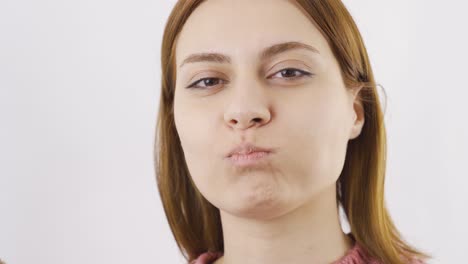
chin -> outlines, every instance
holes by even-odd
[[[255,219],[262,220],[266,220],[278,217],[279,216],[290,211],[292,206],[287,204],[282,198],[281,200],[281,195],[276,194],[266,191],[257,191],[257,193],[244,194],[242,195],[237,194],[232,196],[233,197],[229,202],[225,201],[224,208],[220,208],[225,212],[238,217]]]

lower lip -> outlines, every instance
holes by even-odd
[[[257,164],[263,160],[265,160],[272,153],[268,152],[253,152],[249,154],[235,154],[230,157],[226,158],[234,165],[239,166],[246,166],[253,165]]]

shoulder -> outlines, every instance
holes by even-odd
[[[418,259],[415,258],[415,260],[414,258],[410,264],[425,264],[427,263],[422,260]]]
[[[194,260],[189,263],[192,264],[211,264],[216,260],[222,256],[223,256],[223,252],[209,252],[209,251],[201,254]]]
[[[347,252],[347,254],[337,261],[332,264],[386,264],[372,257],[359,243],[355,243],[354,247]],[[415,257],[411,258],[413,259],[408,259],[407,264],[425,264],[427,263]]]

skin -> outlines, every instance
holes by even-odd
[[[314,24],[292,2],[284,0],[211,0],[203,3],[191,14],[179,36],[176,48],[177,77],[174,104],[175,123],[190,174],[197,188],[206,199],[220,210],[225,245],[224,256],[215,262],[227,264],[246,263],[330,263],[339,259],[353,246],[352,241],[342,232],[336,203],[335,184],[343,168],[348,141],[360,135],[364,120],[362,104],[356,97],[360,89],[348,90],[344,85],[339,66],[326,40]],[[274,153],[258,166],[239,168],[226,161],[225,154],[244,140],[261,147],[274,148]],[[263,60],[258,59],[259,54],[265,47],[288,41],[298,41],[315,47],[319,53],[297,48]],[[205,62],[187,63],[180,67],[185,58],[192,54],[202,52],[217,52],[231,57],[231,63]],[[203,88],[185,89],[191,84],[203,78],[212,78],[195,84]],[[301,71],[282,71],[289,68],[303,70],[314,75],[301,77]]]

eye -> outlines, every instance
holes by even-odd
[[[288,80],[292,80],[299,79],[303,77],[306,77],[314,75],[313,74],[306,71],[301,70],[293,68],[286,68],[281,70],[273,75],[271,76],[277,76],[275,75],[281,74],[284,79]],[[220,83],[220,82],[227,83],[229,83],[228,82],[216,77],[206,77],[208,78],[203,78],[196,81],[185,88],[189,89],[191,88],[196,89],[207,89]],[[204,86],[197,85],[200,83],[204,85]],[[295,75],[298,73],[300,75]]]
[[[216,85],[221,81],[223,81],[219,78],[211,77],[207,78],[200,79],[189,85],[187,88],[204,89],[206,89],[212,86]],[[200,83],[201,83],[205,85],[205,86],[196,85]]]
[[[286,68],[281,70],[272,76],[275,76],[279,74],[284,78],[288,80],[293,79],[298,79],[303,77],[310,76],[313,74],[302,70],[301,70],[293,68]],[[295,75],[294,73],[298,74],[300,75]]]

